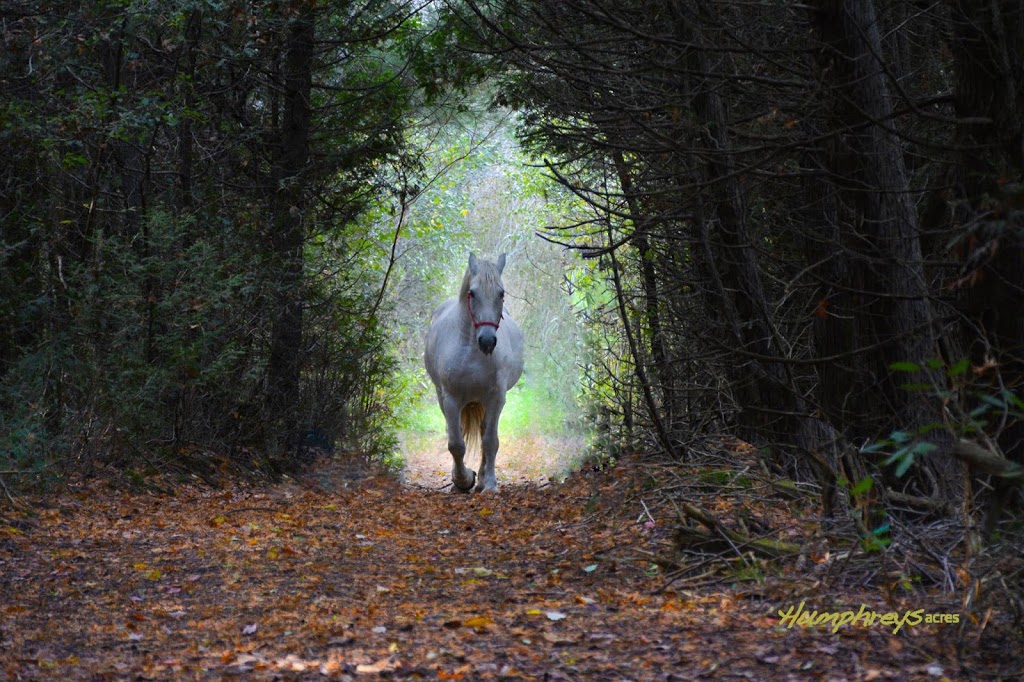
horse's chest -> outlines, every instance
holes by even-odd
[[[446,382],[450,388],[457,388],[461,391],[477,394],[486,393],[497,389],[500,384],[497,365],[489,358],[482,357],[478,359],[471,354],[467,356],[454,356],[448,359],[445,369]]]

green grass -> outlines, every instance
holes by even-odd
[[[500,428],[502,437],[515,438],[541,434],[561,434],[569,430],[568,423],[574,421],[573,407],[563,404],[542,387],[521,382],[506,394],[506,404],[502,413]],[[444,433],[446,428],[444,418],[438,406],[434,392],[430,391],[408,412],[404,426],[410,431],[425,433]]]
[[[579,467],[586,450],[587,435],[583,430],[574,405],[568,405],[558,391],[550,389],[538,375],[532,375],[533,382],[523,379],[508,393],[500,422],[501,477],[507,482],[541,481],[553,478],[560,479]],[[406,376],[406,387],[418,389],[418,394],[396,403],[398,434],[402,446],[391,457],[392,465],[405,471],[411,481],[434,488],[445,476],[436,477],[438,471],[445,472],[450,466],[450,458],[446,449],[446,423],[438,405],[433,387],[412,374]]]

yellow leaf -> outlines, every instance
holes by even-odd
[[[148,567],[147,564],[143,563],[138,563],[134,564],[133,568],[137,570],[144,570]]]
[[[272,560],[276,560],[280,555],[280,549],[276,546],[270,548],[267,553],[267,557]]]
[[[155,581],[160,580],[162,576],[161,570],[154,569],[147,572],[145,576],[148,580]]]
[[[539,609],[533,608],[535,609],[530,609],[526,611],[526,614],[532,616],[537,615],[541,615],[542,611]]]
[[[380,673],[394,670],[397,666],[395,663],[387,659],[382,659],[372,664],[361,664],[357,665],[356,670],[357,673]]]
[[[484,508],[479,511],[480,516],[481,515],[490,515],[494,513],[493,509],[488,508]]]
[[[485,616],[477,616],[463,621],[463,625],[467,627],[480,628],[493,624],[493,620]]]

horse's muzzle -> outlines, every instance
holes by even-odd
[[[497,345],[497,338],[495,333],[492,329],[485,328],[480,331],[478,335],[478,344],[482,352],[486,355],[491,355]]]

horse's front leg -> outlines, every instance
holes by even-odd
[[[490,401],[486,404],[484,421],[483,425],[480,472],[475,488],[477,492],[496,490],[497,484],[495,471],[496,455],[499,447],[498,426],[502,410],[505,403],[504,395]]]
[[[461,430],[461,404],[450,395],[445,395],[443,403],[443,411],[445,416],[449,450],[453,459],[452,478],[454,487],[461,492],[471,492],[476,478],[476,473],[465,466],[464,461],[466,447]]]

